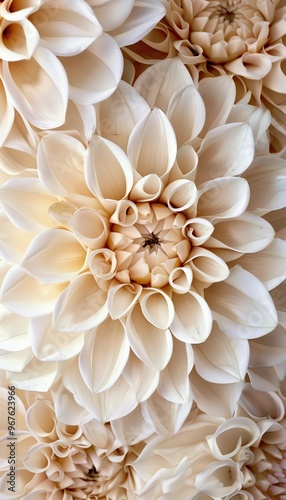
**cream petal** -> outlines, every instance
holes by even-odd
[[[132,167],[128,158],[121,148],[116,144],[108,140],[98,136],[93,136],[88,148],[85,167],[85,175],[87,184],[92,193],[97,197],[115,200],[120,200],[128,195],[133,185],[133,176]]]
[[[205,104],[206,116],[205,123],[200,135],[203,137],[211,130],[222,125],[224,125],[233,107],[236,93],[235,85],[232,78],[226,75],[211,78],[213,79],[205,78],[199,82],[198,87],[199,92]]]
[[[26,423],[28,428],[32,435],[36,436],[40,438],[44,438],[48,441],[52,441],[56,439],[56,419],[53,407],[51,403],[46,400],[38,399],[33,405],[28,408],[26,415]]]
[[[145,317],[142,312],[139,304],[135,304],[135,305],[127,317],[126,330],[131,348],[139,358],[148,366],[157,370],[161,370],[166,366],[170,359],[172,354],[172,337],[169,330],[164,331],[152,325]]]
[[[197,185],[210,180],[226,176],[232,176],[239,175],[247,169],[253,160],[254,156],[254,139],[251,127],[248,123],[239,122],[241,123],[232,123],[223,125],[209,131],[204,138],[198,153],[199,158],[199,162],[196,180]]]
[[[142,291],[142,286],[137,284],[120,284],[116,285],[109,289],[107,301],[108,311],[111,317],[115,320],[124,317],[130,310],[135,304],[138,300]]]
[[[3,65],[3,75],[16,107],[35,127],[43,129],[56,128],[64,123],[68,99],[68,83],[66,74],[62,65],[53,53],[43,47],[38,47],[34,53],[33,57],[28,60],[14,62],[10,64],[4,60]]]
[[[11,222],[18,228],[33,232],[40,231],[49,227],[53,226],[52,222],[47,213],[50,205],[56,201],[56,198],[49,193],[45,189],[36,178],[14,178],[3,184],[0,193],[1,205]]]
[[[14,121],[14,109],[12,105],[11,101],[6,92],[4,84],[1,78],[0,80],[0,100],[1,104],[0,113],[0,147],[2,147],[4,142],[6,139],[9,133]]]
[[[235,383],[239,381],[243,381],[247,371],[250,351],[248,341],[240,339],[233,339],[224,334],[218,327],[215,322],[211,334],[205,342],[197,345],[194,349],[195,364],[198,374],[204,379],[212,383],[221,384]]]
[[[186,221],[182,229],[183,235],[188,238],[191,242],[192,246],[196,247],[201,245],[207,241],[210,237],[214,230],[214,226],[207,220],[203,218],[194,218]]]
[[[170,328],[174,336],[180,341],[195,344],[204,342],[210,334],[212,326],[212,315],[207,303],[201,296],[194,292],[191,291],[185,294],[181,294],[173,293],[172,298],[175,310],[175,318]]]
[[[39,33],[41,40],[41,45],[52,51],[55,55],[62,56],[70,56],[80,53],[86,49],[103,31],[101,26],[87,3],[79,5],[76,0],[69,0],[69,2],[62,2],[58,4],[56,9],[53,0],[48,0],[43,3],[38,11],[30,16],[29,18],[36,28]]]
[[[178,212],[186,210],[194,206],[197,200],[198,193],[194,182],[186,179],[180,179],[170,183],[164,190],[161,196],[160,200],[162,203],[166,203],[169,209],[174,212]]]
[[[48,315],[37,318],[32,318],[30,322],[29,332],[31,347],[35,355],[39,360],[48,361],[63,361],[72,358],[78,354],[84,345],[84,334],[81,332],[77,334],[70,335],[59,331],[53,326],[51,313]]]
[[[263,337],[250,341],[250,356],[249,367],[254,368],[261,368],[271,366],[276,366],[280,364],[284,361],[286,353],[286,330],[281,324],[277,324],[279,325],[269,334]],[[278,314],[278,320],[280,315]]]
[[[86,253],[83,247],[72,233],[63,229],[48,229],[35,237],[30,244],[24,256],[22,263],[22,267],[34,278],[49,284],[69,281],[80,273],[84,266],[86,257]]]
[[[239,75],[248,79],[253,80],[260,80],[267,75],[270,71],[272,66],[270,58],[267,55],[259,53],[249,53],[245,52],[241,57],[234,60],[225,64],[225,68],[230,72],[236,75]]]
[[[108,235],[109,224],[108,220],[104,217],[97,211],[91,208],[82,207],[77,210],[73,215],[69,223],[69,226],[82,243],[86,245],[92,249],[99,249],[103,248],[106,242]]]
[[[245,384],[245,385],[239,401],[239,405],[253,418],[256,420],[263,420],[266,418],[270,418],[274,420],[280,420],[284,415],[284,408],[281,399],[278,394],[274,392],[270,392],[262,391],[254,389],[250,383]]]
[[[229,276],[229,271],[228,267],[222,259],[210,251],[204,248],[195,247],[191,251],[190,258],[186,261],[189,265],[193,272],[194,279],[201,281],[201,282],[212,283],[225,280]]]
[[[154,108],[151,112],[140,120],[134,128],[129,139],[127,153],[135,169],[142,177],[151,174],[157,174],[160,178],[169,172],[175,162],[177,151],[176,137],[173,129],[166,115],[158,108]]]
[[[125,367],[123,371],[123,376],[128,383],[133,389],[136,394],[137,401],[140,403],[148,399],[153,393],[156,389],[158,384],[159,378],[159,371],[152,367],[152,368],[148,366],[144,363],[131,351],[130,352],[129,358]]]
[[[117,381],[121,374],[128,359],[130,349],[128,340],[125,333],[124,327],[119,320],[113,320],[109,317],[96,328],[91,331],[79,355],[79,367],[82,377],[90,391],[98,393],[104,391],[109,388]]]
[[[0,41],[0,56],[2,60],[13,62],[31,58],[39,43],[39,33],[30,20],[24,18],[16,22],[11,20],[2,20],[1,27],[2,35]]]
[[[200,410],[201,410],[209,415],[228,418],[233,416],[235,410],[243,388],[245,383],[241,382],[226,384],[217,384],[208,382],[199,376],[195,370],[192,370],[190,375],[191,385],[195,400]]]
[[[198,136],[204,126],[206,114],[204,102],[194,85],[188,85],[179,88],[173,95],[169,103],[167,111],[167,115],[174,129],[176,135],[178,147],[180,147],[186,142],[193,139]]]
[[[111,140],[120,146],[125,152],[127,149],[127,145],[129,137],[133,129],[140,119],[148,113],[150,112],[150,108],[145,101],[131,85],[122,80],[121,80],[115,92],[108,98],[99,104],[97,108],[98,128],[99,134],[107,139]]]
[[[33,357],[25,366],[20,372],[12,371],[7,371],[7,377],[18,389],[26,391],[30,391],[47,392],[51,387],[55,381],[57,377],[58,373],[58,367],[56,362],[43,362]],[[14,365],[12,364],[12,365],[14,369]]]
[[[139,301],[141,308],[143,314],[147,321],[160,330],[164,330],[168,329],[173,321],[174,317],[174,308],[172,300],[170,298],[164,291],[150,288],[145,288],[142,292],[140,296]]]
[[[28,335],[28,319],[17,315],[0,306],[0,328],[1,332],[0,347],[1,350],[6,350],[16,352],[26,349],[30,346]]]
[[[171,359],[168,364],[160,374],[160,377],[158,387],[158,393],[169,402],[180,404],[188,403],[191,399],[190,394],[189,369],[188,357],[185,344],[175,339],[173,343],[173,350]]]
[[[13,365],[14,373],[21,373],[24,369],[24,368],[29,362],[33,357],[33,353],[30,348],[26,348],[17,352],[11,352],[4,350],[0,349],[0,370],[10,370]],[[6,372],[6,377],[8,381],[8,375]],[[18,389],[18,384],[17,387]]]
[[[57,298],[67,285],[65,284],[47,284],[39,281],[27,274],[27,272],[18,265],[14,265],[7,273],[3,281],[1,291],[1,296],[2,304],[10,310],[25,317],[36,316],[34,317],[42,316],[52,311]]]
[[[126,446],[134,445],[141,442],[146,440],[152,433],[152,431],[146,423],[143,418],[139,405],[132,413],[120,419],[115,420],[111,422],[111,427],[114,434],[117,440],[118,440]]]
[[[278,391],[280,388],[280,384],[275,367],[265,367],[249,368],[248,373],[249,379],[253,387],[258,390],[263,391]],[[283,404],[281,400],[282,406]]]
[[[130,198],[137,203],[157,200],[162,192],[163,186],[163,182],[157,174],[151,174],[153,173],[143,176],[138,182],[136,182],[130,193]]]
[[[139,93],[147,102],[151,108],[157,107],[162,109],[165,113],[167,110],[168,104],[173,94],[181,87],[188,84],[192,85],[193,83],[192,79],[187,69],[182,62],[179,57],[174,58],[169,58],[149,67],[139,76],[134,85],[135,88]]]
[[[92,275],[88,273],[84,273],[75,278],[59,297],[54,308],[54,326],[61,331],[72,332],[87,330],[96,326],[106,319],[108,313],[106,301],[106,293],[101,290],[98,286]]]
[[[87,415],[87,411],[77,404],[72,395],[61,383],[55,392],[54,401],[54,407],[56,416],[59,423],[63,423],[67,425],[78,425],[83,422],[84,422]],[[88,420],[91,417],[88,415]]]
[[[109,31],[117,28],[127,19],[129,15],[132,11],[134,4],[134,0],[116,0],[88,0],[89,5],[91,6],[98,20],[105,31]]]
[[[131,45],[144,38],[155,26],[165,14],[165,8],[160,1],[148,0],[134,0],[134,5],[127,19],[118,27],[111,32],[112,35],[120,47]]]
[[[173,290],[178,294],[183,294],[187,293],[190,289],[193,279],[193,274],[191,269],[189,266],[186,266],[182,267],[176,268],[171,271],[169,275],[169,283]]]
[[[25,232],[15,227],[4,214],[0,214],[0,258],[7,262],[16,263],[20,264],[22,260],[24,254],[35,233],[30,232],[26,231]]]
[[[64,196],[72,194],[79,195],[92,196],[85,183],[84,172],[84,167],[85,149],[81,142],[72,136],[59,132],[52,132],[43,137],[39,145],[37,153],[38,174],[42,183],[48,190],[57,195]]]
[[[198,158],[197,154],[193,147],[188,144],[184,144],[181,148],[178,149],[176,161],[171,170],[168,181],[169,183],[176,180],[181,179],[187,179],[191,181],[195,180],[197,170]]]
[[[211,495],[214,497],[224,497],[241,489],[244,479],[243,474],[240,469],[240,464],[230,460],[220,460],[220,461],[211,463],[201,472],[196,476],[195,483],[198,490]]]
[[[253,253],[261,251],[271,243],[274,237],[274,231],[271,225],[262,218],[250,213],[245,212],[245,213],[238,217],[226,220],[218,221],[215,225],[215,229],[212,235],[207,242],[207,246],[211,248],[223,248],[232,250],[236,252],[247,253]]]
[[[245,211],[248,205],[250,194],[249,186],[245,179],[237,177],[221,177],[206,183],[198,192],[197,215],[211,221],[222,219],[226,219],[239,216]]]
[[[36,445],[32,446],[27,454],[23,459],[23,464],[26,469],[34,473],[38,474],[47,471],[50,466],[51,461],[52,457],[52,450],[51,446],[47,443],[37,443]]]
[[[205,298],[212,311],[214,319],[218,322],[220,329],[229,335],[234,338],[247,339],[260,337],[272,331],[277,326],[277,313],[273,302],[265,286],[253,275],[239,266],[236,266],[231,269],[229,277],[223,282],[215,284],[205,290]]]
[[[123,227],[127,227],[132,226],[137,222],[138,214],[138,210],[136,205],[132,201],[128,200],[121,200],[117,203],[115,211],[110,218],[110,222],[114,224],[118,224]]]
[[[89,254],[88,262],[89,268],[96,280],[105,280],[109,281],[114,277],[116,273],[117,263],[116,256],[114,252],[107,248],[95,250]]]
[[[271,123],[271,114],[269,110],[264,110],[264,109],[249,105],[239,104],[235,106],[234,105],[229,115],[228,121],[229,123],[236,122],[242,122],[249,123],[251,127],[254,137],[254,141],[258,151],[261,153],[261,149],[262,144],[259,144],[259,140],[264,138],[264,134],[268,129]],[[267,145],[268,147],[268,140]]]
[[[102,33],[85,51],[80,54],[60,59],[65,69],[70,86],[69,96],[71,100],[78,104],[93,104],[102,101],[111,95],[117,87],[121,78],[123,69],[123,58],[120,50],[114,39],[106,33]]]

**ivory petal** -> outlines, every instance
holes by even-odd
[[[175,310],[175,318],[170,328],[174,336],[180,341],[195,344],[204,342],[210,334],[212,325],[212,316],[207,303],[201,296],[194,292],[191,291],[185,294],[179,294],[173,293],[172,298]]]
[[[145,288],[142,292],[139,299],[141,310],[146,319],[154,326],[160,330],[165,330],[169,328],[174,318],[174,308],[173,303],[169,296],[161,290],[154,289],[150,288]]]

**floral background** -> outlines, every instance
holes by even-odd
[[[0,4],[1,39],[0,48],[0,246],[1,268],[0,311],[0,500],[75,500],[96,499],[119,500],[286,500],[286,4],[283,0],[4,0]],[[17,453],[11,455],[11,435]]]

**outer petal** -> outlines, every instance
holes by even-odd
[[[29,18],[39,32],[41,40],[41,45],[52,51],[55,55],[64,56],[71,56],[82,52],[103,32],[102,28],[90,8],[86,2],[80,4],[75,0],[59,3],[55,9],[54,0],[48,0],[42,4],[41,8]]]
[[[218,322],[220,329],[235,338],[239,338],[243,339],[260,337],[273,330],[277,324],[277,313],[273,302],[264,285],[254,276],[239,266],[236,266],[231,269],[230,275],[224,282],[214,284],[205,291],[205,298],[213,312],[213,317]]]
[[[3,62],[3,75],[12,97],[15,103],[15,107],[35,126],[42,129],[55,128],[64,123],[68,99],[68,81],[63,67],[57,58],[48,49],[39,46],[31,59],[12,63]]]
[[[52,283],[67,282],[76,276],[82,269],[84,265],[86,257],[86,253],[83,247],[72,233],[63,229],[50,229],[41,233],[34,238],[28,248],[25,254],[22,266],[30,275],[37,279],[46,283]]]
[[[175,309],[175,318],[170,328],[174,336],[181,341],[194,344],[200,343],[206,340],[210,333],[212,325],[212,316],[207,303],[201,296],[194,292],[191,291],[185,294],[179,294],[173,293],[172,298]]]
[[[108,220],[104,217],[97,211],[91,208],[80,207],[74,214],[69,222],[69,226],[83,244],[87,245],[90,249],[98,249],[103,248],[106,242],[108,235],[108,231],[109,225]]]
[[[75,278],[59,297],[55,305],[54,312],[54,321],[55,327],[62,331],[71,332],[86,330],[94,327],[101,323],[107,316],[106,294],[98,286],[92,275],[88,273],[84,273]]]
[[[249,124],[243,123],[233,123],[220,126],[208,132],[203,141],[200,149],[198,153],[199,159],[198,171],[196,181],[199,184],[208,180],[226,176],[230,176],[239,175],[247,169],[253,160],[254,154],[254,140],[252,130]]]
[[[131,347],[135,353],[146,365],[161,371],[167,364],[172,354],[172,337],[169,330],[164,331],[152,325],[145,317],[142,312],[139,304],[135,304],[132,310],[127,317],[126,330]]]
[[[174,317],[174,308],[173,303],[169,296],[161,290],[157,289],[145,288],[141,294],[139,300],[142,312],[146,319],[154,326],[160,330],[165,330],[170,327],[173,321]]]
[[[91,6],[96,17],[105,31],[109,31],[115,29],[120,26],[127,19],[129,15],[132,11],[134,4],[134,0],[116,0],[87,0],[87,3]]]
[[[284,410],[283,403],[280,398],[278,394],[274,392],[270,392],[262,391],[254,389],[250,383],[245,385],[239,401],[239,405],[253,418],[256,420],[265,420],[265,418],[270,418],[274,420],[279,420],[283,418]]]
[[[7,377],[17,388],[26,391],[47,392],[51,387],[55,381],[57,377],[58,373],[58,368],[57,363],[52,361],[48,363],[40,361],[33,357],[25,366],[20,372],[12,371],[7,371]]]
[[[80,54],[66,58],[60,59],[66,71],[70,87],[70,98],[78,104],[92,104],[102,101],[111,95],[118,85],[122,75],[123,67],[123,57],[117,44],[108,34],[104,33],[94,41],[85,51]]]
[[[204,248],[197,247],[192,249],[190,256],[187,262],[190,266],[193,272],[194,279],[199,281],[208,283],[212,283],[225,280],[229,274],[229,270],[227,266],[224,261],[213,253]]]
[[[3,212],[0,216],[0,224],[1,228],[0,237],[0,256],[4,261],[9,262],[16,263],[20,264],[22,260],[24,254],[28,246],[35,234],[27,231],[23,231],[15,227],[9,220]]]
[[[10,20],[5,20],[1,19],[1,27],[0,52],[0,56],[3,61],[10,61],[10,62],[22,60],[27,60],[31,58],[39,42],[39,35],[37,30],[31,22],[28,19],[24,18],[17,22]]]
[[[173,342],[173,350],[171,359],[168,364],[160,374],[160,378],[158,386],[158,393],[169,402],[183,404],[188,402],[192,399],[190,395],[190,384],[188,376],[189,374],[189,363],[188,356],[185,344],[175,339]]]
[[[126,197],[132,188],[133,182],[133,176],[132,167],[128,158],[121,148],[116,144],[108,140],[98,136],[93,136],[88,148],[85,167],[85,171],[86,181],[89,188],[94,195],[100,198],[119,200]]]
[[[0,328],[1,332],[0,349],[14,352],[17,352],[28,348],[30,344],[28,336],[28,319],[10,312],[10,311],[1,306],[0,307]]]
[[[3,281],[1,291],[1,296],[2,304],[10,310],[25,317],[38,316],[42,316],[52,311],[58,296],[66,286],[66,284],[46,284],[35,279],[27,274],[26,271],[21,268],[17,265],[14,265],[7,273]]]
[[[0,79],[0,100],[1,104],[0,115],[0,147],[2,146],[9,133],[13,123],[14,119],[14,109],[10,100],[6,93],[5,87],[3,83],[2,79]]]
[[[206,114],[206,118],[205,123],[200,135],[205,136],[207,132],[220,126],[224,125],[234,104],[236,91],[233,79],[229,76],[224,75],[214,78],[204,78],[199,82],[198,87],[199,92],[205,104]]]
[[[248,366],[250,349],[247,340],[237,339],[233,339],[224,334],[218,327],[215,322],[212,331],[209,337],[204,343],[196,345],[194,348],[195,363],[196,369],[199,375],[206,380],[213,383],[224,384],[233,383],[244,380]]]
[[[136,397],[139,403],[140,403],[146,400],[153,394],[157,387],[159,379],[159,371],[146,365],[131,351],[130,352],[129,358],[125,367],[123,371],[123,376],[136,393]]]
[[[90,391],[98,393],[103,391],[109,388],[117,381],[121,374],[128,359],[130,349],[128,340],[125,333],[124,327],[118,319],[114,321],[109,317],[104,321],[95,329],[91,331],[79,356],[79,367],[82,377]]]
[[[143,117],[135,127],[129,138],[127,153],[135,169],[141,176],[145,176],[149,174],[156,174],[160,177],[169,172],[174,163],[176,158],[177,148],[175,133],[169,121],[164,113],[159,109],[155,107],[147,116]]]
[[[4,350],[0,349],[0,370],[10,370],[13,365],[14,373],[21,373],[25,367],[33,357],[33,353],[30,347],[16,352],[13,351],[11,352]],[[6,374],[6,378],[8,378],[7,373]]]

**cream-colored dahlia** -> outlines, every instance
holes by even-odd
[[[53,0],[1,0],[0,7],[1,37],[0,42],[0,146],[4,143],[14,119],[14,108],[35,127],[45,130],[61,126],[65,122],[68,100],[72,101],[78,111],[84,113],[85,108],[108,97],[116,88],[122,75],[123,67],[123,59],[119,46],[133,43],[148,33],[164,14],[164,8],[159,0],[151,1],[123,0],[115,1]]]
[[[1,345],[0,368],[8,370],[8,377],[21,388],[44,391],[64,372],[64,384],[82,407],[86,408],[93,417],[105,422],[131,413],[139,403],[144,403],[144,418],[155,421],[160,409],[159,400],[167,401],[184,419],[195,401],[200,409],[215,415],[232,415],[241,393],[249,364],[250,342],[273,331],[278,322],[276,308],[269,292],[285,279],[285,241],[275,237],[275,231],[264,215],[285,207],[284,188],[286,161],[268,152],[269,113],[248,104],[235,104],[235,86],[230,76],[202,80],[197,90],[179,58],[165,61],[145,72],[136,83],[138,92],[124,81],[112,96],[97,107],[97,131],[87,145],[78,136],[58,131],[43,133],[37,148],[37,169],[22,169],[12,176],[8,165],[3,173],[4,183],[0,192],[4,233],[1,237],[1,247],[3,280],[1,289],[2,321],[5,333]]]
[[[285,115],[286,57],[285,40],[286,28],[285,17],[286,9],[284,0],[220,0],[165,0],[166,15],[145,38],[126,50],[127,55],[137,62],[151,64],[164,58],[178,55],[187,66],[194,78],[201,79],[207,76],[216,76],[224,74],[232,74],[236,83],[239,97],[252,98],[251,102],[268,108],[272,115],[272,123],[270,130],[272,148],[277,151],[285,148]]]

